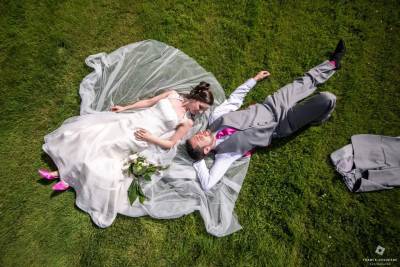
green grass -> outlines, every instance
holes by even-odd
[[[400,136],[400,68],[400,4],[396,1],[196,1],[17,1],[0,1],[0,164],[0,266],[218,266],[222,265],[255,266],[355,266],[366,265],[362,258],[396,258],[400,261],[400,219],[399,190],[359,194],[349,193],[329,161],[328,154],[349,142],[351,134],[366,133]],[[91,70],[83,64],[88,55],[100,52],[110,52],[126,44],[146,39],[156,39],[181,49],[215,75],[228,95],[238,85],[261,69],[268,69],[272,74],[270,79],[259,84],[247,99],[247,103],[259,101],[325,59],[328,51],[333,49],[339,38],[345,38],[348,49],[342,69],[320,89],[338,95],[337,108],[331,120],[322,126],[309,128],[292,138],[278,141],[268,148],[259,151],[253,158],[235,210],[244,229],[228,237],[216,238],[206,233],[202,219],[197,213],[173,220],[157,220],[150,218],[131,218],[119,216],[111,227],[104,229],[95,228],[88,215],[74,207],[74,191],[52,196],[50,185],[38,182],[37,169],[48,164],[41,150],[44,135],[55,129],[67,118],[78,114],[80,101],[78,94],[79,83]],[[377,244],[387,248],[383,257],[374,253]]]

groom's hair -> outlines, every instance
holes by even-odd
[[[206,156],[200,148],[199,150],[199,147],[194,148],[189,141],[190,139],[186,141],[186,148],[187,152],[192,159],[196,161],[198,161],[202,159]]]

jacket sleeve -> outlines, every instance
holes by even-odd
[[[368,179],[371,181],[381,184],[381,185],[390,187],[393,186],[400,186],[400,167],[391,167],[393,168],[388,168],[372,170],[368,170]]]

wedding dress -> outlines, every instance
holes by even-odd
[[[178,118],[170,100],[177,97],[172,96],[161,100],[152,107],[133,113],[126,114],[122,113],[105,112],[74,117],[67,120],[56,130],[45,137],[44,151],[53,159],[59,170],[60,178],[76,190],[76,203],[78,207],[89,213],[96,224],[101,227],[106,227],[110,225],[116,216],[120,201],[127,200],[128,184],[123,182],[130,177],[122,171],[123,161],[130,155],[137,152],[144,152],[150,162],[159,165],[166,165],[171,162],[175,154],[176,149],[164,150],[157,146],[136,139],[133,134],[136,128],[144,128],[156,136],[166,138],[173,134],[177,126],[185,118]]]
[[[249,158],[245,157],[235,162],[220,182],[207,195],[202,189],[192,166],[193,162],[187,154],[184,145],[179,145],[168,151],[135,139],[133,133],[136,128],[143,128],[167,138],[180,120],[171,106],[168,99],[162,100],[151,108],[129,113],[116,113],[108,112],[113,105],[122,105],[151,97],[171,88],[178,92],[188,92],[201,81],[209,83],[213,93],[215,105],[222,103],[225,99],[224,91],[212,73],[208,72],[193,59],[178,49],[155,40],[147,40],[124,46],[108,54],[100,53],[88,57],[84,62],[95,71],[86,76],[81,83],[79,91],[81,98],[80,115],[66,120],[61,127],[45,137],[44,151],[48,153],[57,165],[61,178],[71,185],[77,192],[76,203],[79,208],[89,213],[94,223],[101,227],[108,227],[118,214],[135,217],[147,215],[154,218],[165,219],[177,218],[198,210],[203,219],[208,232],[216,236],[225,236],[241,229],[234,211],[234,207],[247,171]],[[126,193],[133,178],[124,176],[121,166],[123,159],[133,152],[139,152],[149,160],[169,167],[158,175],[153,175],[151,182],[142,184],[142,189],[148,199],[141,203],[137,200],[131,205]],[[207,126],[208,111],[195,118],[195,123],[186,138]],[[211,164],[212,160],[207,158],[207,164]]]

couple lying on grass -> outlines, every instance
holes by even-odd
[[[268,147],[274,138],[285,137],[308,125],[320,124],[328,120],[335,107],[336,97],[330,92],[321,92],[312,96],[318,84],[325,83],[341,66],[341,60],[345,52],[345,45],[341,39],[330,58],[269,96],[262,102],[240,110],[246,94],[259,82],[271,75],[265,69],[238,87],[227,99],[216,105],[214,99],[222,92],[212,74],[206,72],[193,60],[178,50],[155,41],[141,42],[125,47],[124,54],[117,54],[146,62],[135,65],[134,70],[127,68],[124,75],[111,75],[104,70],[87,76],[81,85],[82,107],[86,104],[87,112],[81,107],[81,115],[68,119],[56,130],[45,137],[44,149],[59,169],[52,172],[41,168],[38,173],[46,180],[61,179],[53,186],[53,190],[62,191],[72,188],[76,191],[76,203],[79,208],[89,213],[94,223],[102,228],[111,225],[118,213],[133,216],[149,215],[158,218],[175,218],[199,209],[205,219],[213,216],[207,198],[217,195],[222,188],[218,186],[234,162],[250,157],[256,147]],[[167,84],[175,90],[169,90],[147,99],[128,105],[115,105],[106,99],[118,95],[118,91],[101,92],[102,88],[111,88],[109,84],[121,86],[123,77],[133,77],[130,81],[139,84],[137,77],[141,71],[153,79],[156,75],[159,85],[164,78],[158,74],[171,75],[171,65],[181,60],[178,66],[184,68],[186,63],[197,68],[189,79],[180,77],[178,82]],[[150,162],[157,165],[169,165],[170,170],[144,186],[144,192],[152,195],[143,204],[136,202],[132,205],[129,201],[127,192],[132,179],[127,178],[122,170],[123,161],[133,153],[143,155]],[[195,132],[196,120],[200,116],[204,117],[206,129]],[[238,230],[228,219],[226,228],[221,235]],[[121,57],[113,61],[110,53],[110,61],[117,66],[111,71],[124,67]],[[151,53],[141,53],[163,46],[158,57],[151,57]],[[205,157],[211,153],[215,156],[213,163],[207,167]],[[141,88],[157,84],[149,78]],[[184,144],[185,153],[179,153],[179,143]],[[84,100],[91,92],[90,105]],[[97,64],[94,60],[106,60],[104,56],[91,59]],[[196,86],[188,93],[190,86],[197,80]],[[82,89],[86,86],[93,91],[86,93]],[[241,183],[237,189],[231,182],[231,187],[238,193]],[[234,201],[228,207],[233,212]],[[209,224],[207,230],[216,226]],[[204,191],[199,199],[199,190]],[[183,173],[184,179],[177,179]],[[103,82],[107,78],[115,80]],[[197,176],[192,176],[193,168]],[[197,207],[204,206],[206,211]]]

